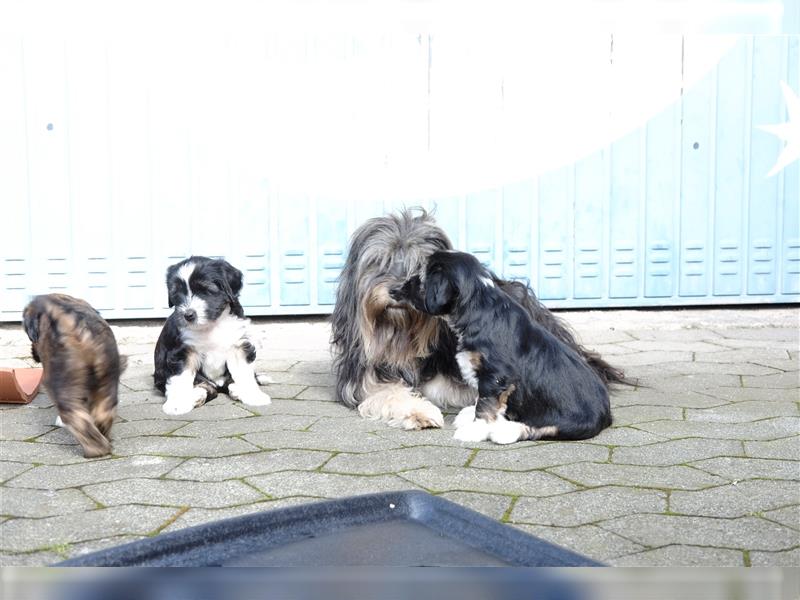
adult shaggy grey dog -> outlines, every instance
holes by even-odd
[[[370,219],[355,231],[351,239],[345,266],[340,277],[332,320],[332,349],[338,399],[351,408],[357,408],[362,416],[407,429],[443,427],[443,417],[440,407],[451,406],[460,408],[476,402],[475,392],[463,382],[455,357],[457,341],[446,323],[393,300],[388,291],[424,270],[426,259],[436,251],[452,249],[451,240],[424,209],[415,209]],[[503,280],[493,275],[494,283],[521,304],[533,319],[569,346],[575,348],[606,384],[627,383],[622,372],[610,365],[597,354],[580,346],[566,325],[539,302],[532,290],[520,282]]]

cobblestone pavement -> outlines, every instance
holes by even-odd
[[[256,365],[276,381],[264,389],[275,399],[269,407],[249,408],[222,396],[187,415],[169,417],[161,411],[162,398],[152,389],[152,354],[159,322],[114,323],[122,351],[130,357],[113,436],[114,456],[85,461],[68,433],[52,426],[57,413],[44,393],[27,406],[0,405],[0,565],[44,565],[79,554],[221,518],[326,498],[389,490],[424,489],[556,543],[613,565],[800,565],[800,456],[798,374],[798,308],[725,310],[562,312],[584,341],[641,382],[638,388],[617,391],[612,397],[615,425],[588,442],[525,442],[506,447],[452,440],[451,414],[444,430],[404,431],[369,422],[334,401],[328,347],[329,326],[324,319],[258,320],[253,327],[263,342]],[[0,366],[27,366],[29,345],[19,325],[0,325]]]

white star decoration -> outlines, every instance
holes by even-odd
[[[785,142],[783,149],[776,163],[766,177],[771,177],[796,160],[800,159],[800,99],[786,83],[781,80],[781,84],[788,114],[788,121],[780,124],[759,126],[759,128],[775,135]]]

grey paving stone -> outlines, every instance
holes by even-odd
[[[679,342],[711,341],[716,343],[716,341],[722,339],[721,334],[709,328],[667,329],[660,328],[651,330],[639,330],[629,331],[628,333],[639,340]]]
[[[332,432],[341,435],[358,435],[386,430],[387,425],[381,422],[362,418],[354,418],[352,414],[346,417],[322,417],[316,420],[307,430],[314,432]]]
[[[46,566],[66,559],[68,555],[58,553],[51,551],[43,551],[41,552],[34,552],[14,554],[6,553],[0,553],[0,566],[7,567],[7,566],[26,567],[37,567]]]
[[[602,529],[594,525],[586,525],[575,527],[553,527],[537,525],[515,524],[513,526],[530,534],[557,545],[577,552],[598,561],[614,564],[614,558],[620,555],[627,554],[643,549],[644,547],[611,532]]]
[[[282,383],[273,383],[262,387],[262,390],[269,395],[273,399],[290,399],[294,398],[308,386],[304,385],[301,385]]]
[[[311,450],[300,450],[286,449],[221,458],[192,458],[185,461],[166,475],[168,479],[203,481],[220,481],[286,470],[312,470],[317,468],[330,458],[331,453]]]
[[[170,434],[186,424],[186,421],[160,420],[140,420],[142,421],[117,422],[113,425],[111,433],[112,445],[116,440],[141,436]],[[40,437],[35,441],[56,444],[77,446],[77,441],[67,429],[59,427]]]
[[[33,462],[52,465],[82,462],[87,461],[77,449],[62,445],[50,444],[37,442],[11,441],[0,440],[0,458],[7,461],[24,462]]]
[[[453,439],[454,430],[451,425],[451,419],[448,418],[444,429],[428,429],[411,431],[385,426],[375,431],[375,435],[385,440],[394,442],[399,446],[435,445],[440,446],[452,446],[466,448],[475,448],[491,450],[502,450],[506,448],[490,442],[464,442]],[[533,445],[535,442],[519,442],[514,444],[515,448]]]
[[[754,401],[763,401],[767,402],[780,401],[784,401],[793,402],[797,400],[797,390],[791,390],[774,389],[762,388],[742,388],[721,387],[717,388],[705,389],[698,392],[706,396],[717,398],[731,402]],[[692,408],[705,408],[701,406],[691,407]]]
[[[114,443],[113,449],[115,456],[125,456],[149,454],[153,455],[183,457],[219,457],[256,452],[258,448],[238,438],[229,438],[215,439],[212,444],[206,438],[154,436],[121,439]]]
[[[620,516],[641,513],[663,513],[667,507],[667,497],[666,492],[609,486],[600,488],[576,491],[546,498],[536,498],[520,497],[515,505],[510,516],[510,521],[534,524],[567,527],[589,524]]]
[[[601,344],[593,343],[584,346],[588,349],[598,353],[602,356],[613,356],[623,354],[633,354],[639,351],[625,346],[618,343],[605,343]]]
[[[705,360],[706,354],[696,354],[696,358],[695,362],[687,363],[668,363],[660,367],[665,373],[688,374],[700,375],[707,374],[734,375],[751,375],[758,376],[772,374],[779,372],[781,370],[765,366],[748,362],[737,362],[733,363],[721,362],[711,362]]]
[[[781,370],[782,371],[798,371],[800,368],[800,364],[796,358],[769,358],[760,357],[753,359],[753,363]]]
[[[800,342],[800,333],[796,327],[754,327],[752,328],[739,328],[721,329],[720,332],[722,336],[729,339],[746,340],[754,340],[763,341],[767,340],[774,341],[785,341]]]
[[[146,538],[146,536],[140,536],[127,535],[121,536],[106,537],[102,539],[88,541],[68,545],[65,549],[66,558],[74,558],[116,546],[141,540]]]
[[[587,461],[596,462],[605,462],[611,453],[607,447],[586,443],[540,442],[534,445],[518,448],[513,446],[501,451],[479,451],[470,463],[471,467],[495,469],[509,471],[528,471],[553,466]]]
[[[740,567],[744,566],[744,556],[743,551],[709,547],[681,545],[672,545],[640,552],[619,557],[611,562],[613,566],[624,567],[653,566],[676,567],[712,566],[723,566]]]
[[[254,363],[254,368],[257,373],[264,372],[271,373],[273,372],[286,371],[290,370],[293,366],[298,365],[300,361],[293,359],[262,359],[257,355],[256,361]]]
[[[795,460],[800,456],[800,437],[796,436],[770,441],[761,441],[745,442],[745,452],[748,456],[756,458],[767,458]]]
[[[0,439],[7,440],[26,440],[39,437],[50,431],[54,428],[52,422],[50,424],[38,423],[6,423],[0,420]]]
[[[601,527],[646,546],[655,547],[671,545],[683,545],[706,546],[747,550],[783,550],[797,546],[800,542],[800,532],[754,517],[743,517],[736,519],[726,519],[691,516],[661,515],[634,515],[602,522]]]
[[[680,340],[656,339],[654,340],[637,340],[620,343],[621,346],[641,352],[685,352],[689,353],[696,352],[710,353],[724,351],[725,348],[703,341],[695,339],[689,340]]]
[[[73,489],[61,490],[35,490],[3,486],[0,490],[0,514],[15,517],[23,517],[38,518],[58,515],[73,512],[82,512],[97,507],[87,496],[78,490]]]
[[[403,478],[432,492],[465,491],[489,493],[496,493],[502,490],[505,494],[541,497],[559,494],[577,489],[575,486],[551,474],[542,472],[506,472],[487,469],[456,467],[433,467],[401,473]]]
[[[188,422],[184,421],[154,419],[152,420],[144,420],[125,422],[118,422],[114,424],[111,433],[112,440],[141,436],[163,435],[172,433],[184,426]]]
[[[762,440],[773,440],[797,434],[800,423],[797,417],[779,417],[748,423],[726,423],[691,421],[658,421],[647,423],[637,424],[636,427],[649,432],[674,438],[691,437],[699,437],[713,439]]]
[[[594,346],[602,344],[612,344],[634,340],[630,332],[626,331],[607,329],[602,330],[583,330],[577,338],[585,345]]]
[[[326,360],[306,360],[297,362],[288,370],[306,373],[311,373],[328,374],[332,373],[332,361],[328,359]]]
[[[307,388],[298,395],[296,399],[303,400],[330,401],[337,401],[335,390],[333,387],[321,387],[313,386]]]
[[[0,482],[4,482],[30,469],[34,468],[34,464],[27,463],[3,461],[0,461]]]
[[[23,424],[40,425],[47,424],[52,425],[57,413],[55,407],[47,408],[38,408],[28,405],[5,405],[7,409],[0,412],[0,432],[4,432],[6,426],[13,424]]]
[[[719,457],[689,463],[694,467],[730,480],[767,479],[800,480],[800,462],[787,460],[748,458]]]
[[[273,498],[282,498],[294,496],[310,496],[326,498],[336,498],[346,496],[380,492],[406,490],[415,488],[412,484],[394,475],[385,475],[370,477],[303,471],[286,471],[266,475],[247,478],[247,481]]]
[[[153,390],[154,384],[152,374],[139,374],[137,375],[129,376],[123,375],[120,380],[120,384],[125,388],[127,388],[133,391],[138,391],[147,392]]]
[[[229,508],[213,509],[193,508],[180,515],[174,522],[164,528],[163,533],[174,531],[188,527],[199,525],[230,518],[308,503],[319,502],[320,498],[304,497],[293,497],[284,499],[263,501]]]
[[[762,517],[795,529],[800,529],[800,505],[795,505],[769,511],[762,512]]]
[[[618,427],[612,427],[604,430],[597,436],[591,439],[591,443],[596,444],[601,444],[607,446],[637,446],[654,443],[667,440],[666,437],[657,435],[628,426]]]
[[[251,416],[246,418],[234,419],[216,422],[208,421],[198,421],[190,423],[176,432],[176,435],[183,436],[210,438],[227,437],[252,433],[271,431],[292,430],[304,430],[317,420],[317,417],[308,415],[289,415],[265,414],[258,416]]]
[[[686,419],[696,421],[709,421],[727,423],[746,423],[772,417],[787,416],[798,416],[800,412],[797,403],[785,401],[765,401],[744,401],[718,407],[698,410],[688,409],[686,413]]]
[[[170,506],[191,506],[207,508],[217,508],[237,505],[265,499],[261,493],[240,481],[208,482],[195,482],[170,480],[134,479],[84,486],[84,492],[97,501],[108,506],[131,504]]]
[[[755,376],[744,376],[742,379],[743,387],[760,388],[797,390],[800,386],[800,374],[795,371],[791,372],[783,372],[771,375]]]
[[[255,414],[277,414],[340,417],[346,417],[361,418],[356,411],[352,410],[337,402],[332,402],[308,400],[297,400],[275,399],[270,405],[263,407],[249,407]]]
[[[725,456],[744,456],[742,443],[738,441],[695,438],[687,438],[634,447],[615,448],[612,457],[611,462],[618,464],[663,466],[684,464],[688,462],[712,457]]]
[[[312,373],[308,372],[291,370],[290,371],[270,373],[275,383],[286,384],[291,384],[307,386],[331,386],[335,384],[335,380],[333,374],[329,372],[325,373]]]
[[[472,451],[465,448],[444,447],[436,446],[420,446],[416,447],[396,449],[362,454],[352,454],[342,453],[335,456],[324,466],[323,471],[353,474],[363,474],[370,475],[384,473],[394,473],[424,467],[447,465],[456,466],[463,466],[471,455]]]
[[[462,506],[483,514],[495,520],[500,520],[504,516],[511,504],[512,497],[495,494],[491,494],[467,492],[447,492],[439,496]]]
[[[135,456],[127,458],[109,458],[83,462],[75,464],[54,466],[42,465],[28,471],[9,481],[6,485],[20,488],[53,489],[71,488],[96,483],[114,481],[131,478],[157,478],[172,469],[180,463],[180,459],[155,456]]]
[[[624,407],[615,407],[613,411],[614,424],[620,426],[642,423],[660,420],[673,420],[678,421],[683,419],[683,409],[679,407],[669,406],[659,406],[635,405]]]
[[[176,514],[177,509],[163,507],[126,505],[39,519],[13,519],[0,524],[0,549],[9,552],[24,552],[41,550],[61,545],[103,538],[110,535],[145,535],[154,531]]]
[[[708,363],[724,363],[735,364],[748,363],[753,360],[768,358],[775,358],[784,359],[788,358],[784,349],[769,347],[759,348],[750,347],[731,349],[720,348],[721,351],[710,353],[703,353],[701,361]]]
[[[288,431],[275,431],[262,433],[246,434],[244,439],[262,449],[273,449],[290,448],[323,450],[331,452],[371,452],[398,448],[399,444],[373,434],[366,433],[350,436],[335,432]]]
[[[646,351],[629,354],[622,354],[615,356],[615,366],[619,366],[624,368],[645,365],[657,365],[668,362],[692,362],[692,352],[687,350],[681,351],[663,351],[655,350],[653,351]]]
[[[165,401],[165,397],[155,390],[138,392],[125,389],[120,389],[118,408],[143,404],[158,404],[160,407]]]
[[[160,406],[164,403],[154,404],[139,404],[131,406],[119,406],[118,416],[127,421],[143,420],[147,419],[156,420],[191,421],[216,421],[228,419],[235,419],[252,416],[253,413],[243,408],[240,403],[233,404],[229,399],[223,400],[219,397],[199,407],[186,414],[173,416],[165,414]]]
[[[794,548],[794,549],[781,552],[750,552],[750,558],[751,566],[758,567],[792,567],[797,568],[800,564],[800,548]]]
[[[579,484],[592,487],[612,485],[646,488],[671,489],[700,489],[726,483],[724,479],[684,466],[641,466],[614,464],[579,463],[549,469],[551,471]]]
[[[720,517],[726,518],[753,515],[757,513],[783,507],[787,505],[800,503],[800,487],[796,482],[760,480],[756,481],[745,481],[700,491],[673,491],[670,498],[670,512],[679,514]]]
[[[736,388],[741,387],[741,380],[739,375],[711,373],[666,374],[661,368],[659,375],[643,377],[643,383],[655,390],[672,393],[685,393],[693,391],[703,391],[725,387],[731,387]]]

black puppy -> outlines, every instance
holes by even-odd
[[[417,275],[389,292],[395,300],[408,302],[418,310],[444,318],[458,339],[456,359],[466,382],[478,390],[478,404],[463,409],[456,419],[456,439],[467,441],[491,440],[502,445],[521,440],[544,439],[576,440],[593,437],[612,423],[608,394],[602,381],[579,354],[535,322],[513,298],[494,285],[492,274],[471,254],[441,250],[429,258],[422,281]]]

